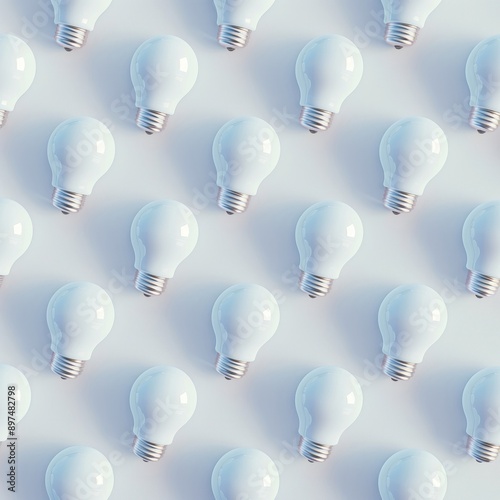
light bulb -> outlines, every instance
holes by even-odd
[[[71,51],[76,48],[80,48],[86,43],[88,32],[93,30],[98,19],[110,5],[112,0],[51,0],[54,8],[54,22],[56,26],[55,41],[67,51]]]
[[[22,39],[10,34],[0,34],[0,128],[5,124],[8,115],[14,108],[19,99],[30,87],[34,79],[36,72],[36,63],[34,55],[29,46]]]
[[[412,45],[415,41],[420,29],[423,28],[428,17],[436,8],[440,4],[441,0],[382,0],[384,11],[384,23],[386,24],[385,37],[385,41],[397,49]]]
[[[417,364],[421,363],[426,352],[442,335],[446,327],[448,318],[446,304],[440,295],[428,286],[419,284],[400,285],[385,297],[380,306],[378,316],[378,322],[383,341],[383,348],[384,358],[382,366],[383,372],[395,381],[410,379],[413,375]]]
[[[234,0],[213,0],[217,11],[218,37],[218,43],[229,51],[233,51],[237,48],[242,48],[246,46],[250,33],[256,29],[258,23],[263,15],[273,4],[275,0],[239,0],[235,2]]]
[[[131,228],[131,240],[135,255],[135,267],[137,271],[135,278],[135,288],[148,297],[152,295],[157,296],[161,294],[165,288],[167,279],[172,278],[178,266],[195,248],[198,238],[198,225],[195,217],[189,208],[183,204],[173,200],[165,199],[152,202],[143,207],[134,218]]]
[[[9,275],[13,265],[26,251],[29,247],[31,243],[33,235],[33,227],[31,219],[27,211],[18,203],[12,200],[0,197],[0,287],[5,276]]]
[[[385,462],[380,471],[378,480],[379,490],[382,500],[410,500],[415,499],[444,500],[447,489],[447,475],[442,463],[433,455],[427,451],[415,449],[404,449],[394,454]]]
[[[48,160],[52,171],[52,184],[54,188],[52,198],[52,204],[64,214],[75,213],[82,208],[86,196],[91,194],[96,182],[108,171],[114,161],[115,153],[115,143],[112,135],[108,128],[100,121],[90,117],[80,117],[66,120],[57,126],[49,138],[47,149]]]
[[[103,454],[94,448],[83,446],[72,446],[62,450],[52,459],[47,468],[45,476],[46,491],[50,500],[69,500],[78,499],[109,500],[114,484],[114,473],[111,464]]]
[[[169,366],[157,366],[147,370],[138,377],[132,387],[130,395],[130,406],[134,421],[133,431],[135,436],[133,447],[134,453],[146,462],[157,461],[163,456],[166,446],[171,444],[176,434],[191,418],[196,408],[197,400],[197,395],[195,387],[189,376],[180,369]]]
[[[86,282],[73,282],[65,285],[56,291],[50,300],[47,309],[47,321],[51,336],[51,349],[53,353],[51,364],[51,369],[63,379],[76,378],[83,370],[85,361],[89,360],[95,348],[109,333],[113,325],[115,315],[112,300],[105,290],[95,284]]]
[[[388,208],[396,215],[409,212],[413,209],[418,197],[422,195],[427,184],[443,167],[448,155],[448,142],[443,130],[432,120],[421,117],[410,117],[398,121],[389,127],[382,137],[379,150],[380,159],[384,172],[384,182],[385,190],[383,202],[384,206]]]
[[[277,164],[280,156],[280,141],[274,129],[264,120],[254,117],[235,118],[227,123],[216,134],[213,144],[213,158],[217,171],[218,205],[229,214],[240,213],[246,210],[250,197],[256,194],[261,182],[273,171]]]
[[[149,39],[141,44],[134,54],[130,66],[131,79],[136,93],[136,106],[138,110],[136,118],[137,126],[145,131],[148,135],[163,130],[168,116],[173,115],[180,100],[185,97],[195,84],[198,74],[198,62],[195,54],[190,45],[180,38],[173,36],[160,36]]]
[[[2,409],[0,413],[0,443],[14,438],[17,439],[17,425],[24,417],[28,411],[31,403],[31,390],[28,380],[22,372],[13,366],[6,364],[0,364],[0,387],[4,400],[1,405]]]
[[[464,388],[462,400],[463,407],[467,422],[466,431],[468,437],[467,444],[467,453],[478,462],[490,462],[496,460],[500,451],[500,426],[498,416],[500,412],[500,365],[481,370],[471,377]]]
[[[337,445],[342,434],[357,418],[362,408],[363,396],[361,388],[356,378],[346,370],[335,366],[323,366],[313,370],[304,377],[297,388],[295,399],[296,410],[299,418],[299,432],[300,436],[299,453],[311,462],[324,462],[329,456],[333,446]]]
[[[467,217],[463,227],[462,237],[467,257],[466,267],[468,271],[465,287],[479,298],[494,295],[500,286],[500,199],[478,205]]]
[[[214,500],[275,500],[279,489],[279,475],[276,465],[267,454],[257,449],[247,448],[236,448],[223,455],[218,461],[213,470],[211,481]]]
[[[328,130],[334,115],[338,113],[345,99],[353,92],[360,82],[363,72],[363,61],[360,51],[352,41],[340,35],[329,35],[315,38],[308,43],[301,51],[297,59],[295,69],[297,82],[300,90],[300,104],[302,108],[300,116],[300,123],[312,133]]]
[[[333,280],[338,278],[343,266],[357,253],[363,238],[363,226],[358,214],[347,204],[336,201],[327,201],[314,204],[305,211],[299,219],[296,228],[295,236],[300,258],[299,267],[301,271],[299,282],[300,289],[313,298],[326,295],[330,290]]]
[[[212,323],[216,338],[216,349],[217,355],[216,370],[228,380],[241,378],[246,372],[249,362],[254,361],[259,350],[276,332],[280,318],[279,306],[271,292],[259,285],[253,284],[237,284],[226,289],[215,301],[212,311]]]

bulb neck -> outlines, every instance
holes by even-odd
[[[407,213],[414,209],[418,196],[413,194],[391,188],[386,188],[384,194],[383,203],[385,207],[391,210],[393,214],[398,215],[402,213]]]
[[[303,106],[300,114],[299,121],[301,125],[309,130],[313,134],[319,131],[326,131],[330,126],[333,119],[334,113],[323,109],[306,106]]]
[[[470,112],[469,119],[469,125],[473,128],[477,130],[480,134],[484,134],[486,132],[490,132],[495,130],[498,128],[500,121],[500,112],[480,107],[472,107]]]
[[[77,213],[83,207],[85,200],[85,195],[68,191],[58,188],[54,188],[52,196],[52,202],[53,206],[59,209],[62,213],[66,215],[70,213]]]
[[[396,22],[390,22],[386,24],[385,34],[384,36],[386,43],[393,45],[396,49],[400,49],[404,47],[413,45],[417,37],[420,28],[414,25]]]
[[[299,443],[299,453],[304,457],[310,462],[323,462],[331,455],[332,446],[320,444],[309,440],[301,435]]]
[[[233,380],[242,378],[245,374],[247,370],[249,363],[247,362],[236,360],[225,356],[218,353],[217,355],[215,368],[217,372],[224,376],[228,380]]]
[[[134,454],[146,462],[157,462],[164,454],[167,445],[159,445],[139,438],[136,436],[134,437],[133,450]]]
[[[164,290],[166,286],[167,278],[156,276],[137,269],[135,276],[134,284],[135,288],[143,293],[146,297],[155,296],[159,296]]]
[[[407,362],[385,355],[383,360],[382,367],[383,372],[388,376],[394,381],[409,380],[413,375],[415,371],[416,367],[416,363]]]
[[[322,277],[302,271],[301,272],[299,282],[299,286],[302,291],[308,294],[311,298],[322,297],[326,295],[330,291],[332,284],[334,280],[330,278],[326,278]]]
[[[0,128],[2,128],[5,124],[6,123],[9,112],[10,111],[0,109]]]
[[[500,445],[496,445],[482,441],[473,437],[469,435],[467,442],[467,453],[472,457],[478,462],[491,462],[495,460],[498,456],[500,452]]]
[[[78,360],[62,356],[56,353],[53,353],[50,366],[52,371],[63,379],[73,379],[79,376],[83,370],[86,361]]]
[[[55,39],[57,43],[61,46],[67,51],[71,51],[77,48],[81,48],[86,42],[88,31],[82,28],[77,27],[65,24],[58,24],[56,28]]]
[[[169,114],[144,108],[138,108],[136,119],[136,125],[140,128],[144,130],[146,134],[150,135],[161,132],[165,127]]]
[[[466,286],[468,290],[475,294],[477,298],[481,298],[494,295],[497,291],[500,285],[500,279],[482,274],[475,271],[469,270],[467,275],[466,282]]]
[[[242,48],[246,46],[251,32],[249,29],[238,26],[232,25],[223,24],[219,26],[218,31],[217,39],[219,44],[224,47],[229,51],[233,51],[238,48]]]
[[[226,211],[227,214],[231,215],[237,213],[243,213],[246,209],[248,205],[250,199],[250,195],[245,194],[241,193],[228,189],[220,187],[218,194],[217,203],[219,207]]]

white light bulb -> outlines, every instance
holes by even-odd
[[[88,117],[80,117],[67,120],[58,125],[49,138],[47,149],[48,160],[52,171],[52,184],[54,188],[52,199],[53,205],[65,214],[78,212],[82,208],[86,196],[90,195],[96,183],[109,169],[114,161],[115,153],[115,144],[113,136],[107,127],[101,121]]]
[[[55,292],[49,302],[47,309],[47,321],[52,340],[51,347],[53,354],[51,362],[51,370],[64,379],[77,377],[83,370],[85,361],[89,360],[96,346],[108,335],[112,328],[115,315],[112,300],[105,290],[95,284],[86,282],[73,282],[65,285]]]
[[[198,225],[195,217],[189,208],[183,204],[173,200],[165,199],[152,202],[143,207],[134,218],[131,228],[131,240],[135,255],[135,267],[137,271],[135,278],[135,288],[148,297],[152,295],[157,296],[161,294],[165,288],[167,279],[172,278],[179,264],[191,254],[198,240]]]
[[[81,48],[86,42],[88,32],[93,30],[98,19],[110,5],[112,0],[51,0],[54,8],[54,22],[56,26],[55,41],[67,51],[71,51],[76,48]]]
[[[297,82],[300,90],[300,104],[302,108],[300,116],[300,123],[312,133],[328,130],[334,115],[338,113],[344,101],[357,88],[363,73],[363,61],[360,51],[352,41],[340,35],[319,36],[310,41],[301,51],[297,59],[295,69]]]
[[[4,399],[1,406],[2,410],[0,413],[0,443],[13,438],[17,438],[17,424],[21,421],[28,411],[31,403],[31,390],[28,380],[22,372],[13,366],[6,364],[0,364],[0,389]]]
[[[36,63],[34,55],[29,46],[22,39],[10,34],[0,34],[0,129],[5,123],[8,115],[14,108],[19,99],[30,87],[34,79],[36,72]]]
[[[74,500],[78,499],[109,500],[114,484],[114,474],[111,464],[103,454],[94,448],[83,446],[73,446],[65,449],[60,452],[52,459],[47,468],[45,478],[46,491],[50,500]]]
[[[135,90],[137,111],[136,122],[137,126],[145,131],[148,135],[163,130],[168,116],[173,115],[179,102],[185,97],[195,84],[198,74],[198,62],[195,54],[190,45],[183,40],[175,36],[160,36],[149,39],[141,44],[134,54],[131,63],[130,69],[131,79]]]
[[[296,228],[295,236],[300,258],[299,266],[301,273],[299,283],[300,289],[313,298],[326,295],[330,290],[333,280],[338,278],[343,267],[357,252],[362,242],[363,236],[363,226],[358,214],[347,204],[336,201],[326,201],[314,204],[305,211],[299,219]]]
[[[237,448],[228,452],[221,457],[213,469],[211,483],[215,500],[276,500],[279,488],[279,475],[276,465],[267,454],[259,450],[250,448]]]
[[[12,200],[4,198],[0,198],[0,287],[3,281],[3,278],[9,274],[13,265],[26,251],[29,247],[31,243],[33,235],[33,227],[31,219],[27,211],[18,203]]]
[[[464,388],[462,400],[463,407],[467,422],[466,431],[468,436],[467,447],[467,453],[479,462],[490,462],[496,460],[500,452],[500,425],[499,421],[500,409],[500,365],[481,370],[471,377]]]
[[[478,205],[467,217],[463,227],[462,237],[467,257],[466,267],[468,271],[466,282],[467,289],[473,293],[479,298],[494,295],[500,286],[500,199]]]
[[[378,480],[379,490],[382,500],[409,500],[413,499],[444,500],[447,489],[447,476],[444,467],[436,457],[427,451],[415,449],[404,449],[394,454],[385,462],[380,471]]]
[[[271,292],[259,285],[253,284],[237,284],[226,289],[215,301],[212,311],[212,323],[216,338],[216,352],[218,353],[216,363],[216,370],[227,379],[239,379],[245,374],[249,363],[254,361],[259,350],[274,334],[278,328],[280,317],[279,306]]]
[[[242,48],[246,46],[250,33],[256,29],[257,25],[264,13],[268,11],[273,4],[275,0],[239,0],[235,2],[234,0],[213,0],[217,11],[218,37],[218,43],[229,51],[233,51],[237,48]]]
[[[428,17],[436,8],[440,4],[441,0],[382,0],[384,11],[384,23],[386,24],[385,37],[385,41],[397,49],[412,45],[415,41],[420,29],[423,28]]]
[[[383,348],[384,358],[382,366],[383,372],[394,380],[407,380],[412,377],[416,368],[416,364],[421,363],[426,352],[441,336],[446,328],[448,315],[446,305],[441,296],[431,288],[425,285],[416,284],[398,286],[385,297],[380,306],[378,316],[378,322],[383,341]]]
[[[223,125],[216,135],[213,144],[213,158],[217,171],[218,205],[229,214],[240,213],[246,210],[250,197],[255,195],[261,183],[274,169],[279,161],[280,153],[280,141],[274,129],[264,120],[254,117],[235,118]]]
[[[432,120],[421,117],[410,117],[398,121],[389,127],[382,137],[379,150],[380,159],[384,172],[384,182],[385,190],[383,204],[396,215],[409,212],[413,209],[418,197],[422,195],[428,182],[435,177],[445,164],[448,154],[448,142],[443,130]]]
[[[188,375],[180,369],[169,366],[157,366],[147,370],[139,376],[132,386],[130,397],[130,406],[134,421],[133,431],[135,436],[133,447],[134,453],[146,462],[157,461],[163,456],[166,446],[171,444],[176,434],[191,418],[196,408],[197,400],[197,394],[194,384]]]
[[[333,446],[337,445],[342,434],[359,416],[363,403],[363,396],[361,388],[356,378],[346,370],[335,366],[323,366],[313,370],[304,377],[297,388],[295,399],[296,410],[299,418],[299,432],[300,436],[299,452],[311,462],[324,462],[329,456]]]

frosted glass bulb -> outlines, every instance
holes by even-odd
[[[112,328],[115,316],[113,303],[106,291],[97,285],[87,282],[73,282],[65,285],[56,291],[50,300],[47,309],[47,321],[52,340],[51,347],[53,354],[51,362],[51,369],[63,379],[76,378],[83,370],[85,361],[89,360],[96,346],[108,335]]]
[[[473,293],[479,298],[494,295],[500,286],[500,200],[482,203],[468,215],[463,227],[462,236],[467,258],[466,267],[468,271],[466,282],[467,289]]]
[[[444,467],[436,457],[427,451],[415,449],[404,449],[394,454],[385,462],[380,471],[378,482],[379,490],[382,500],[418,500],[422,499],[435,500],[444,500],[447,489],[447,476]]]
[[[213,158],[217,171],[217,184],[219,188],[217,204],[229,214],[240,213],[246,210],[250,197],[256,194],[261,183],[274,169],[279,161],[280,153],[280,141],[274,129],[264,120],[254,117],[244,117],[234,119],[226,123],[216,134],[213,144]]]
[[[36,73],[36,63],[34,55],[29,46],[22,39],[10,34],[0,34],[0,128],[5,124],[8,115],[14,108],[19,99],[31,86]]]
[[[67,120],[58,125],[49,138],[47,149],[48,160],[52,171],[52,184],[54,188],[52,198],[52,204],[64,214],[75,213],[82,208],[86,196],[91,194],[96,183],[109,169],[114,161],[115,153],[115,144],[113,136],[107,127],[101,121],[88,117],[80,117]]]
[[[26,251],[29,247],[31,243],[33,235],[33,227],[31,219],[27,211],[18,203],[12,200],[5,198],[0,198],[0,234],[2,237],[0,240],[0,287],[5,276],[9,275],[13,265]]]
[[[299,432],[300,436],[299,453],[312,462],[324,462],[329,456],[333,446],[337,445],[342,434],[357,418],[362,408],[363,396],[361,388],[356,378],[346,370],[335,366],[323,366],[313,370],[304,377],[297,388],[295,399],[296,410],[299,418]]]
[[[295,236],[300,258],[299,267],[301,271],[299,282],[300,289],[313,298],[326,295],[330,290],[333,280],[338,278],[343,266],[357,253],[363,238],[363,226],[358,214],[347,204],[336,201],[327,201],[314,204],[305,211],[299,219],[296,228]]]
[[[378,322],[383,341],[383,348],[384,358],[382,366],[383,372],[394,380],[407,380],[413,376],[417,364],[421,363],[426,352],[441,336],[446,328],[448,315],[446,305],[441,296],[430,287],[420,284],[400,285],[391,291],[383,300],[379,309]]]
[[[259,450],[250,448],[236,448],[223,455],[214,467],[211,481],[214,500],[276,500],[279,488],[279,475],[276,465],[267,454]]]
[[[98,19],[110,5],[112,0],[51,0],[54,8],[54,22],[56,26],[55,41],[67,51],[71,51],[76,48],[80,48],[86,43],[88,32],[93,30]]]
[[[7,441],[12,438],[17,438],[17,425],[24,417],[28,412],[31,402],[31,390],[28,380],[22,372],[13,366],[6,364],[0,364],[0,389],[4,399],[1,406],[0,417],[0,443]],[[15,431],[12,425],[12,419],[14,419],[15,424]]]
[[[412,45],[415,41],[420,29],[423,28],[428,17],[436,8],[440,4],[441,0],[382,0],[384,11],[384,23],[386,24],[385,37],[385,41],[397,49]]]
[[[213,0],[217,11],[218,37],[218,43],[229,51],[233,51],[237,48],[242,48],[246,46],[250,33],[256,29],[258,23],[263,15],[273,4],[275,0],[239,0],[235,2],[234,0]]]
[[[500,413],[500,365],[481,370],[471,377],[464,388],[462,400],[463,407],[467,422],[466,431],[468,437],[467,446],[467,453],[479,462],[490,462],[496,460],[500,451],[500,427],[498,417]]]
[[[190,45],[183,40],[175,36],[160,36],[149,39],[141,44],[134,54],[131,63],[130,69],[131,79],[135,90],[137,111],[136,122],[137,126],[145,131],[148,135],[163,130],[168,116],[173,115],[179,102],[185,97],[195,84],[198,74],[198,62],[195,54]]]
[[[274,334],[278,328],[280,317],[279,306],[271,292],[259,285],[253,284],[237,284],[226,289],[215,301],[212,311],[212,323],[216,338],[216,349],[217,355],[216,370],[228,380],[241,378],[246,372],[249,362],[254,361],[259,350]]]
[[[443,130],[432,120],[421,117],[410,117],[398,121],[389,127],[382,138],[379,151],[380,159],[384,172],[384,182],[385,190],[383,204],[396,215],[409,212],[413,209],[418,197],[422,195],[426,186],[431,179],[435,177],[445,164],[448,154],[448,142]]]
[[[133,431],[135,436],[133,447],[134,453],[146,462],[157,461],[163,456],[166,446],[171,444],[177,432],[190,420],[196,408],[197,400],[197,395],[195,387],[189,376],[180,369],[169,366],[157,366],[147,370],[138,377],[132,387],[130,395],[130,406],[134,421]]]
[[[94,448],[83,446],[73,446],[62,450],[52,459],[47,468],[45,476],[46,491],[50,500],[74,500],[78,499],[109,500],[114,484],[114,474],[111,464],[103,454]]]
[[[297,59],[295,69],[297,82],[300,90],[300,104],[302,108],[300,116],[300,123],[312,133],[328,130],[334,115],[338,113],[344,101],[357,88],[363,73],[363,61],[360,51],[352,41],[340,35],[319,36],[310,41],[301,51]]]

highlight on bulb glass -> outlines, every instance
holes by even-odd
[[[264,13],[273,5],[275,0],[213,0],[217,11],[217,25],[219,26],[217,38],[220,45],[224,47],[229,51],[233,51],[238,48],[242,48],[246,46],[251,32],[255,31],[260,20]]]
[[[400,285],[390,292],[383,300],[378,312],[378,322],[383,341],[383,347],[384,359],[382,365],[383,372],[395,381],[410,379],[414,374],[417,364],[421,363],[427,350],[440,338],[446,328],[448,316],[446,305],[441,296],[430,287],[420,284]]]
[[[390,456],[380,470],[378,481],[379,492],[382,500],[409,500],[413,499],[444,500],[447,490],[447,475],[443,465],[434,455],[426,451],[417,449],[403,449]]]
[[[299,280],[299,288],[312,298],[325,296],[330,290],[333,282],[338,278],[344,266],[357,252],[362,242],[363,236],[363,228],[361,220],[355,210],[345,203],[337,201],[325,201],[314,204],[303,213],[297,222],[295,236],[300,258],[299,266],[301,273]]]
[[[478,462],[491,462],[497,459],[500,452],[500,426],[498,418],[500,411],[500,365],[483,369],[472,376],[465,386],[462,399],[463,409],[466,417],[467,453]]]
[[[413,45],[421,28],[423,28],[428,17],[437,7],[442,0],[382,0],[384,11],[384,23],[386,24],[385,37],[385,41],[397,49]]]
[[[252,117],[240,117],[232,120],[223,125],[216,135],[213,144],[213,158],[217,171],[217,185],[219,189],[217,202],[219,206],[229,214],[241,213],[245,211],[251,197],[255,195],[261,183],[274,169],[279,161],[280,153],[280,143],[279,138],[272,126],[260,118]]]
[[[216,339],[216,370],[228,380],[240,378],[246,373],[249,363],[254,361],[260,348],[272,338],[278,328],[280,317],[280,313],[278,304],[272,293],[262,286],[254,284],[237,284],[226,289],[215,301],[212,311],[212,323]]]
[[[0,34],[0,129],[4,126],[6,122],[8,114],[13,111],[20,97],[25,94],[32,84],[36,73],[36,61],[33,53],[29,46],[22,39],[10,34]]]
[[[197,400],[197,395],[195,387],[189,376],[180,369],[164,365],[151,368],[142,373],[133,384],[130,394],[130,406],[134,422],[133,432],[135,436],[133,446],[133,452],[145,462],[158,461],[163,455],[167,446],[171,445],[177,432],[190,420],[196,408]]]
[[[299,120],[301,125],[313,133],[327,130],[330,126],[334,115],[339,112],[344,101],[357,87],[362,77],[363,71],[363,61],[360,51],[352,41],[340,35],[334,35],[320,36],[310,41],[300,52],[296,62],[295,74],[300,91],[300,104],[302,108]]]
[[[189,256],[194,249],[198,240],[198,225],[195,217],[191,210],[183,204],[173,200],[165,199],[152,202],[143,207],[136,215],[131,226],[131,240],[135,256],[135,265],[136,273],[134,283],[136,289],[140,291],[147,297],[160,295],[164,290],[168,279],[172,278],[179,264]]]
[[[51,370],[63,379],[73,379],[80,375],[83,370],[86,361],[90,359],[96,346],[106,338],[113,326],[115,315],[114,308],[111,298],[104,289],[95,284],[87,282],[71,282],[58,289],[50,299],[47,309],[47,321],[51,337],[51,349],[53,353],[51,361]]]
[[[54,456],[47,468],[45,476],[45,485],[49,500],[81,499],[108,500],[111,496],[114,485],[114,474],[112,466],[104,454],[93,448],[85,446],[73,446],[64,449]]]
[[[468,272],[466,280],[466,288],[479,298],[495,295],[500,285],[500,200],[495,200],[478,205],[467,217],[463,227],[462,236],[467,258],[466,265]]]
[[[140,45],[133,55],[130,68],[131,79],[135,90],[137,111],[136,124],[149,135],[162,131],[169,116],[174,114],[180,101],[188,94],[195,84],[198,74],[198,63],[196,55],[190,45],[178,37],[169,35],[150,38]]]
[[[94,30],[97,20],[106,10],[111,4],[112,0],[51,0],[54,10],[54,22],[56,26],[55,41],[67,51],[83,47],[85,45],[89,32]]]
[[[300,437],[299,448],[299,453],[311,462],[323,462],[330,456],[333,446],[337,445],[341,436],[354,422],[358,417],[361,411],[363,403],[363,397],[362,390],[358,381],[351,373],[342,368],[334,366],[324,366],[315,369],[308,373],[299,384],[296,392],[295,401],[296,410],[299,418],[299,433]]]
[[[213,470],[211,480],[212,490],[215,500],[276,500],[279,488],[279,474],[276,465],[268,455],[260,450],[251,448],[236,448],[224,454],[218,461]]]
[[[109,130],[103,123],[96,119],[88,117],[79,117],[66,120],[58,125],[49,138],[47,149],[48,160],[52,171],[52,184],[54,188],[52,196],[52,204],[64,214],[75,213],[79,212],[83,206],[87,196],[91,194],[97,181],[110,169],[115,157],[115,144],[113,136]]]
[[[396,215],[410,212],[414,207],[418,197],[422,195],[428,183],[435,177],[445,164],[448,154],[448,141],[442,129],[430,119],[422,117],[409,117],[398,121],[389,127],[382,137],[379,150],[380,159],[384,173],[384,183],[385,189],[383,201],[385,207],[389,209]]]

